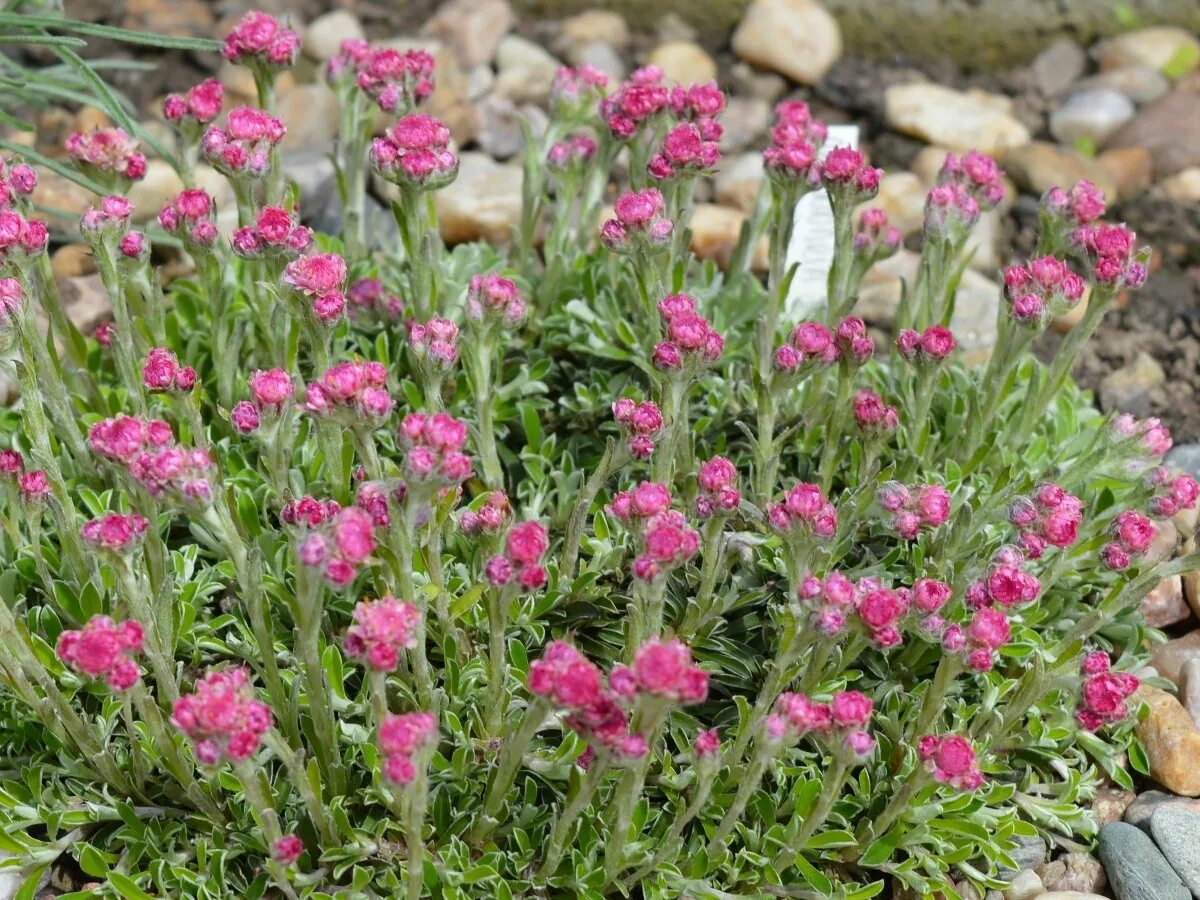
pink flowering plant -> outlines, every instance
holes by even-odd
[[[258,104],[227,109],[217,81],[166,98],[177,154],[119,127],[71,136],[65,170],[97,195],[79,222],[113,306],[113,321],[87,341],[63,314],[29,195],[38,175],[19,159],[0,166],[0,340],[15,358],[21,402],[0,414],[0,695],[9,769],[0,816],[32,896],[49,862],[65,852],[106,891],[123,896],[243,897],[812,896],[867,900],[890,887],[955,896],[953,882],[1000,890],[1019,837],[1087,841],[1097,828],[1085,808],[1103,774],[1125,786],[1146,761],[1132,732],[1146,629],[1138,604],[1161,579],[1198,565],[1176,551],[1200,486],[1161,463],[1172,439],[1157,421],[1099,415],[1069,380],[1073,361],[1119,293],[1144,283],[1148,253],[1126,227],[1104,222],[1104,198],[1087,182],[1047,193],[1035,256],[1004,268],[997,341],[985,365],[967,366],[951,323],[972,226],[1003,198],[1003,173],[981,153],[949,156],[927,201],[921,264],[889,332],[872,329],[855,308],[863,275],[901,243],[873,199],[881,175],[858,150],[823,147],[828,131],[799,100],[778,105],[759,199],[723,272],[692,257],[688,230],[696,186],[718,166],[724,94],[716,84],[672,85],[652,66],[615,85],[587,66],[556,74],[545,133],[527,132],[523,213],[508,247],[443,245],[434,199],[459,171],[449,126],[421,109],[437,78],[431,57],[347,41],[326,71],[343,108],[336,153],[345,231],[313,234],[280,165],[274,83],[300,54],[296,31],[254,11],[223,42],[189,43],[251,70]],[[799,198],[820,190],[831,204],[836,244],[825,306],[798,321],[788,299],[795,270],[786,257]],[[145,173],[146,152],[163,156],[185,183],[144,233],[125,190]],[[1046,366],[1032,358],[1033,340],[1088,295],[1087,311]],[[399,240],[364,225],[369,173],[389,187]],[[194,178],[202,157],[232,183],[235,225]],[[167,284],[153,242],[184,248],[193,273]],[[751,264],[765,243],[765,274]]]

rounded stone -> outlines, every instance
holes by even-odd
[[[1073,94],[1051,114],[1049,125],[1051,132],[1058,141],[1073,145],[1081,141],[1088,141],[1099,147],[1135,115],[1134,103],[1126,96],[1114,90],[1098,89]]]
[[[781,73],[800,83],[813,84],[820,80],[841,55],[842,49],[841,33],[837,21],[821,6],[811,0],[753,0],[732,39],[732,48],[738,57],[755,65]]]
[[[1151,833],[1159,849],[1193,895],[1200,896],[1200,814],[1175,806],[1160,807],[1152,816],[1150,822]]]
[[[304,53],[317,61],[327,61],[339,53],[343,40],[363,39],[365,35],[361,23],[353,13],[344,9],[336,9],[312,19],[304,31],[303,48]]]
[[[1099,852],[1115,895],[1122,900],[1191,900],[1191,895],[1171,865],[1146,834],[1136,827],[1123,823],[1113,823],[1100,830]]]
[[[667,80],[683,85],[700,84],[716,79],[717,75],[717,66],[712,57],[698,45],[689,41],[672,41],[658,45],[646,60],[647,64],[657,66],[662,69]]]

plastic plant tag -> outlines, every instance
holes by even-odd
[[[792,236],[787,255],[787,268],[799,262],[799,267],[792,282],[785,306],[787,317],[792,320],[809,318],[826,307],[828,277],[834,255],[834,231],[832,213],[825,190],[806,193],[798,202]],[[826,153],[836,147],[847,146],[857,149],[859,140],[859,128],[855,125],[831,125],[820,155],[823,159]]]

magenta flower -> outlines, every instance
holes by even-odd
[[[304,850],[303,842],[299,836],[294,834],[290,834],[282,837],[276,841],[272,848],[272,856],[276,861],[285,866],[291,866],[299,859]]]
[[[17,479],[17,483],[20,499],[27,504],[36,504],[45,499],[51,493],[51,486],[46,472],[41,469],[23,472]]]
[[[546,162],[551,171],[558,173],[567,172],[580,172],[595,156],[598,148],[595,140],[588,135],[573,135],[566,139],[553,144],[547,152]]]
[[[602,226],[600,235],[602,243],[609,249],[621,253],[629,252],[639,246],[664,248],[669,242],[674,227],[673,222],[665,217],[665,204],[661,191],[651,188],[646,190],[628,192],[620,196],[614,206],[615,218],[609,219]]]
[[[1131,674],[1110,671],[1111,663],[1108,654],[1098,651],[1085,656],[1082,668],[1085,677],[1082,685],[1075,718],[1080,727],[1089,732],[1098,731],[1103,725],[1117,722],[1127,717],[1130,711],[1128,700],[1139,688],[1139,680]]]
[[[125,197],[117,195],[111,195],[102,198],[99,205],[92,206],[85,210],[80,220],[80,230],[85,238],[93,239],[105,236],[117,236],[118,241],[128,230],[134,207]]]
[[[474,321],[485,321],[496,324],[507,329],[515,329],[523,322],[526,312],[526,304],[513,281],[494,274],[476,275],[471,278],[466,299],[466,313],[468,318]]]
[[[81,535],[86,542],[95,548],[109,551],[119,554],[128,554],[141,545],[149,522],[142,515],[109,513],[89,521],[81,529]]]
[[[196,760],[205,766],[216,766],[227,760],[239,762],[249,759],[261,744],[262,735],[271,728],[272,713],[267,706],[256,699],[247,670],[242,668],[211,672],[197,682],[192,693],[183,696],[175,702],[171,722],[192,741]]]
[[[300,39],[296,32],[283,26],[275,17],[260,11],[248,11],[225,39],[222,51],[225,58],[231,62],[247,65],[252,64],[274,70],[288,68],[294,64],[300,51]]]
[[[701,492],[696,501],[696,513],[699,518],[706,519],[716,515],[730,515],[738,510],[743,496],[738,488],[738,473],[732,462],[722,456],[716,456],[701,464],[697,477],[697,482]]]
[[[336,364],[325,372],[319,380],[306,388],[304,410],[318,416],[330,418],[350,428],[364,427],[372,430],[380,426],[393,410],[395,403],[386,389],[387,371],[381,363],[366,361],[350,361]]]
[[[483,496],[483,504],[476,510],[465,510],[459,518],[459,525],[464,534],[474,537],[482,535],[493,535],[501,532],[511,515],[511,506],[507,495],[502,491],[492,491]]]
[[[416,758],[436,744],[438,732],[436,717],[431,712],[415,712],[401,715],[388,715],[379,726],[379,746],[384,755],[383,771],[388,780],[399,786],[404,786],[412,782],[416,775]]]
[[[135,418],[121,414],[113,418],[103,420],[90,427],[88,438],[91,448],[97,455],[107,459],[127,464],[145,450],[165,446],[173,442],[173,435],[169,426],[164,420]]]
[[[401,470],[412,484],[425,484],[439,489],[456,485],[470,477],[472,468],[470,458],[462,452],[468,433],[466,424],[444,413],[429,416],[421,413],[410,413],[401,423],[398,436],[401,446],[407,449]]]
[[[357,322],[373,322],[377,324],[386,324],[402,319],[404,312],[404,304],[400,297],[389,292],[379,278],[358,278],[350,286],[346,293],[347,309],[350,318]]]
[[[518,524],[512,528],[506,541],[504,554],[495,556],[486,565],[486,575],[491,583],[498,586],[516,582],[525,591],[537,590],[546,583],[547,575],[541,564],[542,558],[549,548],[549,539],[547,529],[538,522],[531,521]]]
[[[218,171],[229,177],[265,178],[272,169],[272,153],[287,132],[283,121],[262,110],[247,106],[241,106],[228,111],[225,129],[211,124],[202,136],[201,147],[206,158]]]
[[[458,174],[458,158],[449,147],[450,135],[449,128],[442,122],[424,113],[413,113],[405,116],[372,143],[370,153],[372,164],[381,177],[392,182],[420,190],[435,190],[452,182]]]
[[[156,348],[150,350],[143,365],[142,374],[143,386],[150,391],[187,391],[192,389],[196,382],[196,373],[194,367],[181,367],[174,352],[166,348]]]
[[[798,483],[789,490],[782,503],[772,504],[767,507],[767,519],[772,528],[780,533],[798,536],[810,536],[820,540],[827,540],[833,537],[837,529],[837,510],[827,499],[818,485],[807,483]]]
[[[56,647],[56,655],[75,671],[94,679],[103,679],[112,691],[128,690],[140,677],[140,670],[133,658],[141,652],[144,641],[143,627],[134,619],[117,624],[107,616],[93,616],[80,630],[69,630],[61,632]]]
[[[608,77],[599,69],[594,66],[585,64],[577,68],[561,67],[557,69],[551,87],[550,102],[556,116],[563,119],[577,118],[591,109],[601,98],[608,83]]]
[[[947,155],[938,174],[938,183],[943,185],[952,184],[960,187],[984,210],[990,210],[1003,201],[1006,191],[1004,185],[1004,173],[992,158],[976,151],[970,151],[961,156],[951,153]]]
[[[215,120],[222,110],[224,96],[224,86],[218,79],[210,78],[191,88],[184,94],[170,94],[164,101],[163,110],[164,116],[168,121],[201,124],[208,124]]]
[[[629,670],[632,680],[628,686],[678,703],[690,703],[703,702],[707,695],[708,687],[708,673],[692,663],[690,648],[677,639],[664,641],[658,638],[652,638],[639,646]],[[610,684],[627,677],[623,669],[617,668],[610,676]]]
[[[711,170],[722,159],[719,147],[720,128],[713,122],[704,119],[701,123],[683,122],[670,129],[663,139],[660,152],[651,158],[647,167],[650,176],[659,181],[695,176]]]
[[[613,415],[626,442],[626,447],[629,453],[634,459],[645,460],[650,458],[665,424],[661,411],[655,403],[649,401],[639,403],[631,399],[623,397],[612,404]]]
[[[642,127],[667,109],[670,99],[670,91],[660,83],[662,79],[662,71],[656,67],[644,67],[637,70],[611,94],[600,102],[600,114],[613,137],[623,141],[631,139]]]
[[[864,388],[856,392],[853,402],[853,413],[856,424],[865,434],[880,437],[893,433],[898,427],[899,423],[898,413],[895,407],[886,404],[881,396],[872,390]]]
[[[24,470],[24,459],[19,451],[10,449],[0,450],[0,476],[11,477],[16,477]]]
[[[927,771],[931,773],[936,781],[948,784],[960,791],[973,791],[982,786],[984,778],[978,767],[975,751],[966,739],[958,736],[938,736],[926,735],[918,741],[918,754]]]
[[[951,499],[949,494],[942,486],[934,484],[919,485],[910,489],[897,482],[886,482],[877,490],[877,502],[888,513],[890,527],[904,540],[915,540],[923,528],[931,530],[945,523],[949,518]]]
[[[200,189],[190,189],[181,192],[163,206],[158,216],[158,221],[161,227],[194,247],[205,248],[213,246],[217,236],[215,224],[216,204],[211,195]]]
[[[141,180],[146,174],[146,157],[138,151],[139,144],[120,127],[96,128],[89,132],[74,132],[66,139],[65,148],[78,167],[87,174],[106,182],[115,177],[131,182]]]
[[[1067,192],[1058,187],[1052,187],[1041,198],[1040,207],[1043,214],[1053,224],[1061,223],[1071,227],[1090,225],[1102,217],[1106,210],[1105,194],[1089,180],[1080,180]]]
[[[284,504],[281,510],[280,519],[284,524],[303,528],[314,528],[331,519],[339,513],[341,509],[340,505],[333,499],[322,501],[310,496],[305,496],[300,498],[291,500]]]
[[[837,147],[829,152],[819,166],[821,180],[833,200],[839,204],[854,205],[873,198],[878,192],[879,182],[882,174],[881,170],[867,165],[862,153],[849,147]]]
[[[208,450],[178,446],[165,446],[145,450],[128,462],[128,472],[152,497],[171,500],[188,508],[199,509],[209,506],[213,498],[212,479],[217,468]]]
[[[360,601],[353,610],[353,623],[346,633],[343,645],[348,655],[377,671],[392,672],[398,667],[401,650],[415,646],[417,629],[421,614],[415,606],[388,595],[374,601]]]

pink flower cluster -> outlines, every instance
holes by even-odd
[[[402,421],[399,431],[399,441],[406,450],[403,466],[404,474],[414,481],[445,487],[459,484],[470,477],[472,468],[470,458],[463,453],[468,431],[466,424],[444,413],[439,413],[431,416],[420,413],[411,413]]]
[[[118,416],[100,421],[91,426],[88,437],[90,448],[100,457],[127,465],[145,450],[163,447],[172,443],[174,439],[168,422],[157,419],[142,419],[120,414]]]
[[[133,657],[141,652],[144,641],[143,628],[136,620],[128,620],[118,624],[105,615],[95,615],[81,629],[62,631],[57,642],[56,653],[59,659],[75,670],[93,679],[103,679],[111,690],[122,691],[130,688],[140,679],[140,670]]]
[[[1153,417],[1140,421],[1128,414],[1123,414],[1114,419],[1111,425],[1112,432],[1118,440],[1137,439],[1141,450],[1151,457],[1162,457],[1171,448],[1173,441],[1169,430],[1158,419]]]
[[[1147,517],[1133,510],[1124,510],[1117,515],[1112,524],[1113,541],[1101,549],[1101,559],[1105,566],[1113,570],[1119,571],[1127,568],[1135,558],[1145,556],[1158,532],[1157,526]]]
[[[904,589],[896,589],[885,587],[873,578],[863,578],[857,585],[857,598],[855,610],[862,626],[874,644],[881,649],[890,649],[900,645],[903,639],[899,626],[911,604],[911,592]]]
[[[725,95],[714,79],[704,83],[696,83],[686,87],[678,85],[671,89],[669,103],[672,114],[679,120],[700,122],[713,120],[725,110],[727,100]],[[719,136],[711,139],[718,140]]]
[[[548,151],[546,161],[549,168],[554,172],[573,171],[578,171],[588,164],[595,156],[598,148],[596,141],[590,136],[580,134],[571,136],[552,145]]]
[[[1185,509],[1194,509],[1200,496],[1200,485],[1192,476],[1185,474],[1175,474],[1165,467],[1157,467],[1149,472],[1148,483],[1157,492],[1150,502],[1150,511],[1152,515],[1162,518],[1170,518]]]
[[[352,77],[356,86],[373,99],[383,112],[394,113],[410,110],[431,96],[434,89],[435,59],[427,51],[416,49],[403,52],[392,48],[373,48],[363,39],[347,39],[342,42],[339,53],[329,61],[326,72],[327,80],[336,84]]]
[[[889,481],[880,486],[877,492],[877,499],[880,505],[889,515],[889,527],[905,540],[915,540],[922,528],[931,530],[945,523],[949,519],[951,498],[945,488],[936,484],[919,485],[909,488],[897,481]]]
[[[873,357],[875,348],[873,340],[869,336],[864,319],[856,316],[849,316],[839,322],[834,332],[834,344],[837,351],[839,361],[851,366],[862,366]]]
[[[898,410],[893,406],[886,404],[882,397],[873,390],[865,388],[857,391],[853,400],[853,414],[857,427],[867,435],[879,437],[893,433],[899,426]]]
[[[116,127],[94,129],[89,132],[76,132],[69,135],[65,142],[66,151],[86,174],[98,176],[100,180],[110,180],[115,177],[131,182],[141,180],[146,174],[147,163],[144,155],[138,151],[138,143],[124,129]]]
[[[693,557],[700,547],[699,533],[688,526],[682,513],[670,509],[671,495],[666,485],[653,482],[642,482],[629,492],[618,492],[605,509],[636,535],[639,541],[640,551],[633,564],[633,572],[637,578],[648,581],[664,575]]]
[[[39,469],[24,472],[25,461],[19,451],[8,449],[0,450],[0,477],[15,479],[22,501],[29,503],[35,503],[49,494],[51,488],[46,471]]]
[[[191,88],[184,94],[171,94],[166,97],[163,106],[163,114],[168,121],[207,124],[215,120],[221,112],[224,98],[224,86],[218,79],[210,78]]]
[[[1072,243],[1086,255],[1095,281],[1099,284],[1115,287],[1138,288],[1143,286],[1149,273],[1137,250],[1135,233],[1122,225],[1080,225],[1071,234]]]
[[[389,323],[402,318],[404,311],[404,305],[401,298],[389,292],[379,278],[362,277],[355,280],[346,292],[347,310],[351,319],[361,322],[371,320],[381,323]]]
[[[948,784],[961,791],[974,791],[983,785],[984,777],[979,768],[974,749],[965,738],[953,735],[941,736],[925,735],[918,740],[918,755],[926,770],[931,773],[937,782]]]
[[[953,352],[957,345],[953,333],[946,327],[937,325],[929,327],[922,332],[909,329],[901,329],[896,341],[897,350],[902,358],[913,364],[938,363],[945,361]]]
[[[276,418],[294,398],[295,388],[291,375],[284,369],[271,370],[257,370],[249,376],[248,383],[252,400],[239,402],[231,412],[231,420],[237,430],[245,435],[258,430],[263,418]]]
[[[1104,193],[1089,180],[1080,180],[1067,192],[1058,187],[1052,187],[1041,198],[1041,208],[1044,214],[1054,219],[1062,220],[1074,226],[1090,225],[1100,219],[1106,211],[1106,203]]]
[[[846,627],[848,614],[854,611],[859,597],[856,585],[842,573],[834,571],[829,573],[822,579],[810,573],[804,578],[797,590],[797,598],[810,609],[813,625],[818,632],[827,636],[838,635]]]
[[[697,497],[695,507],[697,516],[702,519],[708,519],[715,515],[730,515],[736,512],[740,505],[742,498],[738,485],[738,473],[732,462],[724,457],[718,455],[702,463],[697,474],[697,483],[700,492]]]
[[[408,342],[410,350],[419,362],[437,371],[445,372],[452,368],[457,359],[457,343],[459,332],[458,326],[451,320],[436,317],[423,324],[412,320],[408,324]]]
[[[300,50],[300,39],[296,32],[283,26],[275,17],[260,11],[248,11],[227,36],[222,49],[223,56],[230,62],[262,66],[272,69],[282,69],[294,65]]]
[[[261,178],[268,174],[272,166],[272,152],[286,134],[286,127],[282,121],[263,110],[247,106],[239,106],[228,112],[225,129],[212,124],[202,135],[201,146],[205,156],[216,169],[229,177],[246,176]]]
[[[537,590],[546,584],[547,574],[540,562],[549,548],[549,536],[546,527],[535,521],[527,521],[514,526],[507,536],[504,554],[498,554],[489,559],[485,568],[486,577],[491,584],[501,586],[516,583],[523,591]]]
[[[82,215],[80,221],[80,229],[83,236],[90,239],[102,235],[122,234],[128,230],[134,207],[124,196],[110,195],[101,199],[99,205],[90,206]]]
[[[642,127],[667,109],[671,98],[671,92],[662,83],[663,71],[655,66],[647,66],[636,70],[615,91],[600,102],[599,111],[612,136],[620,140],[628,140],[634,137]]]
[[[283,274],[283,282],[299,293],[311,299],[313,313],[319,322],[328,325],[336,323],[342,315],[346,305],[346,300],[343,291],[347,275],[347,267],[344,259],[336,253],[321,253],[298,257],[287,264]]]
[[[360,567],[366,563],[377,546],[373,532],[374,522],[369,513],[357,507],[348,507],[336,511],[316,525],[309,525],[308,532],[299,543],[298,554],[300,562],[306,566],[320,569],[328,583],[335,588],[344,588],[354,581]]]
[[[259,210],[255,224],[244,226],[234,231],[231,241],[234,252],[240,257],[252,259],[267,255],[293,256],[307,251],[313,245],[312,231],[299,223],[299,216],[279,207],[267,206]]]
[[[27,197],[32,194],[38,183],[38,177],[35,170],[26,163],[18,163],[10,166],[4,160],[0,158],[0,206],[7,206],[14,201],[14,194],[21,197]]]
[[[774,367],[777,372],[787,375],[793,375],[815,368],[832,365],[839,359],[839,351],[832,331],[822,323],[808,321],[800,323],[794,328],[788,341],[776,349],[773,360]]]
[[[1097,651],[1087,654],[1082,665],[1083,681],[1075,717],[1079,726],[1088,732],[1096,732],[1106,724],[1114,723],[1127,717],[1130,711],[1128,700],[1139,688],[1139,679],[1132,674],[1110,671],[1111,662],[1107,653]]]
[[[682,122],[671,128],[663,138],[660,152],[654,155],[648,163],[647,172],[656,180],[662,181],[700,174],[710,170],[720,161],[721,155],[718,142],[721,135],[721,127],[712,119],[701,119],[695,122]]]
[[[144,387],[150,391],[190,391],[195,385],[197,378],[195,369],[190,366],[181,366],[175,353],[168,348],[154,347],[148,353],[142,368],[142,379]]]
[[[700,368],[715,363],[724,352],[724,338],[706,319],[697,313],[695,299],[685,294],[669,295],[657,305],[666,333],[666,339],[655,346],[652,355],[652,363],[657,370],[668,372],[680,371],[683,375],[692,375]]]
[[[628,492],[619,492],[613,496],[611,503],[606,506],[606,512],[618,519],[625,526],[631,528],[640,528],[651,518],[670,509],[671,495],[666,485],[654,482],[642,482]]]
[[[485,321],[498,324],[506,329],[514,329],[522,323],[526,314],[526,305],[515,284],[512,280],[493,274],[473,276],[469,283],[465,304],[466,316],[473,321]]]
[[[837,510],[818,485],[800,482],[793,486],[785,496],[783,502],[769,505],[766,511],[768,521],[772,528],[781,534],[799,536],[811,536],[821,540],[828,540],[836,534],[838,521]]]
[[[869,208],[862,213],[852,240],[852,246],[857,257],[867,266],[894,255],[901,247],[903,240],[900,230],[891,225],[885,212],[878,208]]]
[[[975,672],[988,672],[993,668],[996,658],[996,652],[1011,639],[1011,625],[1007,615],[1001,610],[989,606],[976,610],[966,629],[957,623],[945,628],[941,641],[943,648],[948,652],[961,654],[967,667]]]
[[[938,183],[943,185],[950,184],[961,186],[966,193],[976,201],[982,210],[990,210],[1002,202],[1005,196],[1004,173],[998,166],[994,159],[977,151],[972,150],[961,156],[951,153],[947,155],[938,174]]]
[[[180,697],[174,704],[171,720],[194,744],[195,757],[202,765],[216,766],[227,760],[239,762],[249,759],[260,746],[263,736],[271,727],[272,715],[268,706],[256,699],[248,672],[245,667],[211,672],[197,682],[192,693]]]
[[[630,456],[638,460],[648,460],[655,450],[655,442],[663,430],[664,420],[660,409],[655,403],[648,401],[639,403],[630,398],[623,397],[612,404],[613,417],[618,425]]]
[[[215,464],[208,450],[175,446],[164,446],[145,450],[128,462],[128,472],[153,498],[169,500],[187,507],[202,508],[211,504],[213,497],[212,477],[215,472]]]
[[[372,143],[370,154],[373,165],[382,177],[393,182],[424,190],[438,189],[453,181],[458,171],[458,158],[449,148],[450,132],[446,124],[424,113],[413,113],[403,117]]]
[[[305,529],[318,527],[323,523],[334,518],[341,510],[340,504],[335,500],[331,499],[323,501],[307,495],[287,502],[281,507],[280,518],[284,524]]]
[[[145,233],[137,231],[131,231],[122,236],[117,247],[122,255],[130,260],[141,261],[148,259],[150,251],[150,246]]]
[[[639,759],[649,750],[644,736],[630,732],[629,715],[619,702],[619,694],[605,686],[602,671],[570,644],[562,641],[554,641],[547,646],[541,658],[529,664],[528,688],[535,696],[543,698],[568,711],[566,723],[586,740],[619,759]]]
[[[815,165],[818,153],[827,136],[827,128],[823,122],[813,117],[807,104],[797,100],[784,100],[775,106],[775,123],[771,132],[771,145],[763,153],[764,167],[769,178],[776,183],[813,188],[819,185],[819,166]]]
[[[218,234],[215,223],[215,202],[211,195],[201,189],[189,189],[181,192],[163,206],[158,216],[158,222],[163,229],[199,247],[211,247],[216,241]]]
[[[1052,256],[1046,256],[1031,261],[1024,265],[1016,265],[1006,268],[1003,275],[1005,286],[1004,293],[1009,305],[1012,318],[1018,322],[1043,326],[1050,315],[1059,315],[1074,307],[1082,297],[1086,289],[1086,285],[1082,278],[1072,271],[1066,263]]]
[[[630,667],[616,666],[609,675],[609,687],[618,695],[630,701],[640,693],[646,693],[675,703],[686,704],[703,702],[708,692],[708,673],[692,663],[691,650],[678,639],[665,640],[652,637],[638,648]]]
[[[303,409],[312,414],[332,419],[348,427],[377,428],[394,410],[395,402],[386,389],[387,370],[381,363],[370,361],[348,361],[336,364],[322,374],[319,380],[307,386]]]
[[[994,554],[984,578],[969,585],[965,597],[966,605],[972,609],[981,609],[998,605],[1005,608],[1027,604],[1036,600],[1041,591],[1041,584],[1035,576],[1021,568],[1025,556],[1016,547],[1006,546],[1001,548]]]
[[[614,252],[625,253],[645,247],[664,247],[668,243],[675,224],[664,216],[665,206],[663,195],[657,189],[649,188],[638,191],[631,191],[621,195],[614,205],[615,218],[607,219],[601,227],[600,238],[603,245]]]
[[[49,233],[45,223],[35,219],[27,219],[13,209],[0,207],[0,260],[5,260],[12,254],[19,254],[25,257],[33,257],[45,252],[49,239]]]
[[[465,510],[459,518],[459,525],[464,534],[472,537],[497,534],[502,531],[512,514],[511,505],[507,496],[503,491],[493,491],[486,494],[482,505],[476,510]]]
[[[363,600],[356,605],[352,613],[353,623],[347,630],[343,643],[347,655],[363,663],[375,671],[394,672],[399,663],[401,650],[416,646],[417,634],[421,613],[414,605],[388,595],[373,601]]]
[[[835,752],[847,755],[851,761],[861,760],[872,752],[876,742],[866,730],[873,712],[873,700],[858,691],[842,691],[833,695],[829,703],[815,702],[804,694],[787,692],[777,699],[773,712],[764,721],[764,735],[772,744],[793,743],[811,733]]]
[[[924,219],[924,234],[927,240],[942,241],[961,241],[978,220],[980,215],[979,201],[963,183],[954,181],[937,185],[931,189],[926,197]]]
[[[1019,543],[1026,556],[1031,559],[1041,559],[1048,547],[1067,548],[1076,542],[1083,517],[1083,506],[1080,500],[1056,485],[1047,482],[1039,486],[1031,497],[1022,497],[1012,503],[1008,511],[1009,522],[1020,529]]]
[[[384,757],[382,771],[387,779],[398,786],[409,785],[416,776],[416,767],[422,754],[436,744],[438,733],[436,716],[430,712],[413,712],[399,715],[388,715],[379,726],[379,745]]]
[[[551,87],[550,98],[551,106],[557,118],[566,119],[577,118],[589,110],[602,96],[608,84],[608,76],[596,66],[585,64],[577,68],[561,67],[556,70]]]
[[[272,856],[274,860],[285,866],[292,866],[304,852],[304,845],[302,840],[297,834],[289,834],[278,839],[272,847]]]
[[[828,153],[820,164],[821,181],[835,203],[851,206],[873,198],[878,192],[883,170],[867,165],[862,153],[849,147],[836,147]]]
[[[123,516],[118,511],[109,513],[86,523],[78,531],[85,541],[97,550],[106,550],[115,553],[130,553],[140,546],[150,523],[134,512]]]

